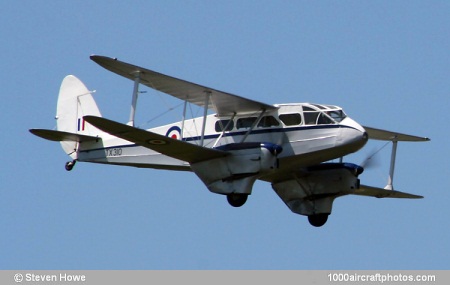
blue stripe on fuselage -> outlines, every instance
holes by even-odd
[[[356,129],[350,126],[342,125],[313,125],[311,126],[304,126],[284,128],[257,129],[251,131],[250,135],[270,133],[290,132],[297,131],[314,129],[335,128],[347,128]],[[129,144],[125,145],[121,145],[111,146],[103,148],[84,150],[79,152],[87,152],[92,151],[105,150],[115,148],[125,148],[139,146],[138,144]],[[222,137],[227,137],[242,136],[246,134],[248,130],[243,131],[238,131],[225,133]],[[200,141],[202,136],[195,136],[193,137],[189,137],[183,138],[183,141],[189,142]],[[204,139],[206,140],[210,139],[214,139],[218,138],[220,134],[216,134],[210,135],[205,135]]]
[[[280,128],[260,129],[256,129],[251,131],[250,135],[270,133],[288,132],[306,130],[313,129],[336,128],[342,127],[349,128],[355,128],[349,126],[341,125],[314,125],[312,126],[302,126],[298,127]],[[245,135],[248,131],[248,129],[244,131],[239,131],[224,133],[223,137],[229,137],[240,136]],[[183,141],[196,141],[201,139],[201,136],[191,137],[183,138]],[[214,139],[219,137],[219,134],[212,135],[205,135],[204,139]]]

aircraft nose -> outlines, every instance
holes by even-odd
[[[363,134],[363,139],[366,141],[368,141],[369,137],[367,132],[365,131]]]
[[[359,124],[355,121],[350,118],[346,117],[341,123],[341,125],[345,128],[342,128],[341,133],[341,139],[344,144],[350,145],[354,146],[355,150],[355,151],[363,147],[367,142],[369,137],[365,129]]]
[[[364,128],[358,123],[352,119],[348,117],[346,117],[342,122],[341,120],[341,125],[346,126],[353,129],[357,130],[363,134],[365,133],[367,137],[367,134]]]

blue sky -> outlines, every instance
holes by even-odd
[[[3,1],[0,6],[2,104],[0,108],[3,125],[0,202],[0,269],[449,269],[450,260],[448,219],[450,215],[448,157],[450,90],[450,5],[448,1],[125,1]],[[339,105],[354,119],[364,125],[431,137],[430,143],[399,144],[394,185],[398,190],[424,195],[422,200],[394,200],[347,196],[337,200],[327,224],[321,228],[312,228],[305,217],[291,213],[267,183],[257,182],[247,204],[239,209],[230,207],[223,196],[211,194],[194,174],[79,163],[72,172],[65,172],[64,163],[69,160],[58,144],[37,138],[27,131],[31,128],[54,128],[57,95],[61,81],[68,74],[75,74],[91,89],[96,89],[95,98],[104,117],[123,122],[128,119],[133,83],[107,71],[88,59],[91,54],[110,56],[180,78],[267,103],[310,102]],[[149,90],[141,99],[137,116],[138,124],[143,124],[177,102],[162,94]],[[366,171],[361,177],[363,183],[378,186],[386,185],[390,151],[388,146],[378,156],[378,167]],[[383,144],[372,143],[347,159],[359,164],[369,152]],[[175,110],[148,125],[180,120],[181,110]]]

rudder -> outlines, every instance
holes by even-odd
[[[89,136],[94,136],[99,135],[101,131],[84,121],[83,117],[89,115],[101,117],[101,114],[90,91],[87,88],[78,78],[72,75],[68,75],[63,80],[61,84],[57,105],[56,120],[57,118],[57,130],[59,131]],[[79,143],[72,141],[61,141],[61,145],[65,152],[73,158],[76,159],[76,150]]]

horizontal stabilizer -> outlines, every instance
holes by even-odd
[[[153,150],[160,153],[186,162],[193,163],[226,156],[229,153],[222,151],[203,147],[168,137],[148,131],[99,117],[91,116],[85,116],[84,119],[91,124],[100,129],[110,134],[123,139]]]
[[[378,198],[411,198],[409,199],[425,198],[422,196],[416,195],[402,192],[393,190],[388,190],[371,186],[361,185],[359,189],[357,189],[353,192],[350,194],[365,196],[370,196]]]
[[[422,137],[395,132],[379,129],[364,126],[364,128],[368,134],[369,138],[370,139],[388,141],[405,141],[416,142],[429,141],[430,139],[426,137]]]
[[[30,129],[29,131],[33,134],[42,138],[53,141],[71,141],[75,142],[94,141],[98,140],[101,138],[94,136],[82,135],[73,133],[54,130],[42,129]]]

